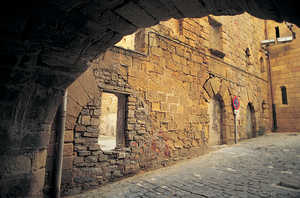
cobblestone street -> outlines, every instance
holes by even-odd
[[[180,162],[176,165],[145,173],[107,185],[101,188],[77,195],[71,197],[76,198],[94,198],[98,197],[113,198],[134,198],[138,197],[143,198],[151,197],[164,198],[182,197],[187,198],[201,197],[218,198],[236,197],[241,198],[245,197],[250,198],[258,197],[265,198],[283,198],[300,198],[300,134],[290,133],[279,133],[275,134],[270,134],[241,142],[239,144],[231,146],[222,146],[206,155],[193,159]]]

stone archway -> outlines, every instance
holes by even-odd
[[[209,130],[209,135],[208,144],[209,146],[220,145],[224,143],[224,122],[223,124],[224,116],[224,103],[222,97],[219,95],[215,95],[211,100],[209,104],[208,111],[210,117]]]
[[[298,9],[294,1],[289,0],[265,1],[256,0],[250,1],[243,0],[235,1],[213,1],[207,0],[197,1],[193,0],[183,1],[178,0],[174,1],[124,1],[120,0],[110,1],[65,1],[48,0],[31,3],[11,1],[8,8],[4,4],[2,8],[7,14],[1,18],[1,46],[0,115],[1,119],[0,126],[1,147],[0,154],[3,162],[0,169],[0,175],[4,175],[1,185],[1,196],[14,196],[37,197],[42,195],[42,185],[38,181],[43,180],[45,171],[44,154],[49,141],[49,130],[64,89],[68,86],[88,68],[88,62],[93,60],[109,47],[116,43],[125,35],[132,33],[139,28],[153,25],[168,18],[201,17],[211,14],[218,15],[233,15],[242,13],[246,11],[258,17],[272,19],[279,21],[286,20],[300,25],[300,20],[298,14]],[[19,164],[25,160],[27,165],[21,172],[18,167],[12,170],[8,168],[11,164]],[[34,165],[36,161],[41,163],[37,169]]]
[[[251,138],[256,137],[256,125],[255,110],[252,104],[253,103],[248,103],[246,111],[246,134],[247,138]]]

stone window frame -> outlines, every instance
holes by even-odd
[[[288,105],[288,101],[287,88],[286,86],[282,86],[280,87],[281,91],[281,104],[284,105]]]
[[[111,149],[114,150],[123,148],[128,147],[128,143],[126,141],[126,128],[128,120],[128,98],[131,94],[127,92],[124,92],[116,90],[112,90],[101,88],[100,89],[101,96],[102,98],[102,93],[107,93],[114,94],[118,99],[118,110],[117,117],[116,136],[116,145],[115,149]],[[119,118],[121,117],[125,118],[123,119]],[[100,110],[101,108],[101,103],[100,105]],[[100,118],[101,116],[101,111],[100,113]]]

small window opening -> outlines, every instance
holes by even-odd
[[[263,100],[262,104],[261,108],[262,106],[262,111],[263,111],[267,108],[266,105],[267,105],[265,101]]]
[[[246,57],[250,58],[249,57],[251,56],[250,52],[250,49],[248,48],[246,48],[245,53]]]
[[[264,60],[262,56],[260,59],[260,68],[262,74],[263,72],[264,74],[265,70]]]
[[[279,38],[280,36],[280,31],[278,26],[276,26],[275,29],[276,34],[276,38]]]
[[[126,103],[126,96],[121,94],[103,92],[101,98],[101,110],[99,130],[99,134],[98,143],[103,151],[108,151],[113,149],[122,147],[125,145],[124,132],[125,121]]]
[[[251,49],[247,48],[246,47],[245,52],[246,64],[249,65],[251,65],[250,58],[251,55],[250,50]]]
[[[285,86],[281,86],[282,101],[282,104],[288,104],[287,95],[286,87]]]

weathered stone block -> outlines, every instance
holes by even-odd
[[[99,151],[92,151],[91,154],[93,156],[97,156],[102,152],[100,150],[102,149],[99,149]]]
[[[72,130],[68,130],[64,132],[64,142],[67,143],[73,142],[74,138],[74,131]]]
[[[93,111],[93,115],[96,116],[100,116],[101,112],[101,110],[99,109],[94,109]]]
[[[64,169],[61,180],[63,186],[65,184],[71,185],[73,180],[73,178],[72,169]]]
[[[74,177],[74,182],[77,183],[82,184],[94,182],[96,181],[96,178],[91,177],[87,176],[78,176]]]
[[[85,137],[96,138],[100,135],[97,133],[84,132],[83,136]]]
[[[50,135],[48,132],[44,132],[42,133],[28,133],[22,140],[21,146],[22,148],[20,149],[34,150],[41,149],[45,148],[45,150],[48,146],[49,141],[50,137]]]
[[[84,116],[89,116],[90,114],[89,109],[87,108],[83,108],[81,111],[81,115]]]
[[[47,150],[46,149],[42,150],[37,152],[36,151],[32,160],[32,166],[33,170],[41,169],[42,168],[46,166]]]
[[[135,125],[133,124],[129,124],[128,122],[127,126],[127,130],[133,130]]]
[[[171,104],[169,105],[170,107],[170,112],[172,113],[176,113],[177,111],[177,104]]]
[[[29,198],[31,196],[35,197],[33,196],[39,197],[37,196],[42,196],[42,190],[44,185],[45,177],[45,169],[43,168],[44,169],[40,169],[32,173],[31,178],[30,185],[30,189],[28,193]]]
[[[126,157],[126,153],[124,152],[119,152],[118,155],[118,159],[124,159]]]
[[[30,190],[31,181],[31,177],[28,173],[21,178],[16,176],[6,180],[4,179],[2,179],[0,195],[2,196],[0,197],[28,197],[28,193]]]
[[[66,143],[68,144],[64,144],[64,153],[63,151],[64,154],[62,155],[67,156],[72,156],[73,154],[73,143]]]
[[[80,157],[76,156],[73,160],[73,164],[75,164],[76,165],[84,162],[84,157]]]
[[[135,112],[136,111],[130,110],[128,110],[128,118],[134,118]]]
[[[82,115],[81,118],[81,124],[87,126],[87,125],[91,125],[91,117],[88,115],[84,116],[86,115]]]
[[[75,128],[75,131],[79,132],[83,132],[87,130],[86,126],[81,125],[77,125]]]
[[[87,128],[87,132],[96,133],[100,132],[99,131],[99,128],[96,126],[88,126]]]
[[[158,102],[152,102],[151,107],[152,107],[152,111],[160,111],[160,103]]]
[[[98,156],[98,160],[99,162],[103,162],[107,161],[109,157],[107,155],[101,154],[99,155]]]
[[[84,161],[88,163],[90,162],[94,163],[97,162],[98,158],[97,160],[97,156],[87,156],[89,157],[85,157]]]
[[[66,170],[66,169],[71,170],[73,166],[73,156],[69,156],[71,157],[64,157],[63,160],[63,169]]]
[[[113,179],[114,178],[118,178],[123,176],[123,175],[120,170],[115,170],[112,174]]]
[[[78,152],[78,156],[88,156],[92,153],[89,151],[78,151],[77,154]]]
[[[96,151],[100,150],[100,146],[97,144],[93,144],[88,146],[88,150],[92,151]]]
[[[21,155],[19,156],[1,156],[0,159],[1,163],[0,164],[0,174],[2,178],[4,178],[13,174],[17,175],[21,174],[25,174],[30,172],[32,167],[31,161],[30,157]]]
[[[98,126],[100,123],[100,119],[98,118],[91,118],[91,125],[96,126]]]
[[[87,151],[87,146],[81,145],[75,145],[74,150],[77,151]]]

